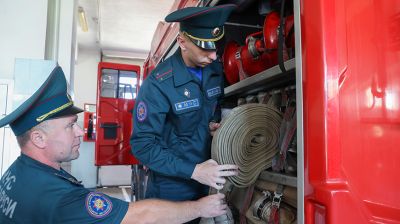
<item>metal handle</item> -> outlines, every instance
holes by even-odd
[[[115,124],[103,123],[99,125],[101,126],[99,127],[104,128],[119,128],[122,126]]]

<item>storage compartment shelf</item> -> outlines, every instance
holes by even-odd
[[[283,74],[279,66],[277,65],[257,74],[242,80],[239,82],[227,87],[224,89],[225,97],[236,95],[242,95],[255,93],[267,89],[276,88],[285,85],[289,84],[295,81],[295,58],[285,61],[284,64],[287,72]]]
[[[279,184],[295,187],[297,187],[297,177],[293,176],[290,176],[285,174],[277,173],[269,171],[264,171],[260,174],[259,179],[272,182]]]

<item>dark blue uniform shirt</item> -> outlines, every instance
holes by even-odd
[[[207,194],[208,187],[190,179],[196,165],[210,159],[210,152],[211,138],[208,125],[210,121],[218,119],[219,115],[216,111],[219,100],[223,93],[223,80],[221,63],[216,61],[202,69],[202,81],[189,72],[183,61],[179,48],[175,54],[156,67],[142,85],[137,98],[133,116],[134,130],[131,138],[132,152],[139,160],[151,170],[146,197],[149,198],[153,197],[178,201],[197,199]]]
[[[66,223],[76,224],[77,223],[120,223],[127,212],[128,207],[128,203],[121,200],[108,197],[100,193],[91,191],[85,188],[72,176],[63,170],[58,170],[34,160],[27,156],[22,154],[10,167],[2,176],[0,184],[0,223],[4,224],[9,223],[19,223],[24,224],[31,223],[43,224]]]

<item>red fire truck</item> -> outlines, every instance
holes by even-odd
[[[219,54],[223,60],[226,80],[225,97],[226,102],[236,102],[240,98],[246,98],[262,91],[281,94],[283,107],[287,107],[289,102],[295,102],[295,112],[291,119],[295,121],[295,132],[286,156],[293,161],[278,172],[269,169],[260,175],[260,179],[296,189],[297,201],[295,205],[297,223],[400,223],[400,183],[395,174],[400,171],[396,164],[400,157],[400,151],[396,147],[396,140],[400,134],[400,2],[396,0],[375,1],[357,0],[326,0],[322,1],[302,0],[220,0],[177,0],[171,10],[191,6],[210,6],[228,3],[238,4],[238,8],[225,25],[225,38],[219,44]],[[160,22],[153,39],[151,51],[144,65],[144,78],[157,66],[178,49],[175,39],[179,29],[178,25]],[[242,216],[245,196],[233,204]],[[246,216],[248,223],[267,223],[260,217],[254,220]],[[247,208],[257,206],[249,204]]]
[[[100,62],[98,66],[97,101],[97,115],[96,135],[97,137],[95,147],[95,166],[118,165],[133,165],[139,163],[133,156],[130,151],[131,147],[129,141],[132,129],[132,112],[134,105],[140,77],[140,67],[135,65],[130,65],[104,62]]]

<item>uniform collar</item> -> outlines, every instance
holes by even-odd
[[[21,161],[22,161],[26,164],[27,164],[31,166],[35,166],[35,167],[46,171],[53,172],[58,171],[58,170],[52,167],[38,161],[34,159],[29,156],[22,153],[21,153],[20,157]]]
[[[22,153],[19,159],[24,163],[35,167],[35,168],[43,170],[65,180],[77,185],[81,185],[84,186],[81,183],[81,181],[76,180],[76,178],[71,175],[61,168],[60,170],[55,169],[52,167],[38,161]]]
[[[193,80],[193,81],[198,82],[196,78],[189,72],[183,60],[181,53],[181,49],[179,47],[178,49],[171,58],[172,68],[172,73],[174,81],[174,86],[177,87],[185,84]],[[216,69],[211,64],[203,68],[202,73],[202,77],[203,83],[207,83],[207,80],[212,76],[219,76],[218,70],[214,70]]]
[[[194,82],[195,80],[195,79],[193,75],[189,72],[183,60],[181,53],[181,49],[179,48],[173,57],[172,64],[173,71],[172,71],[174,78],[174,83],[175,87],[183,85],[193,80]]]

